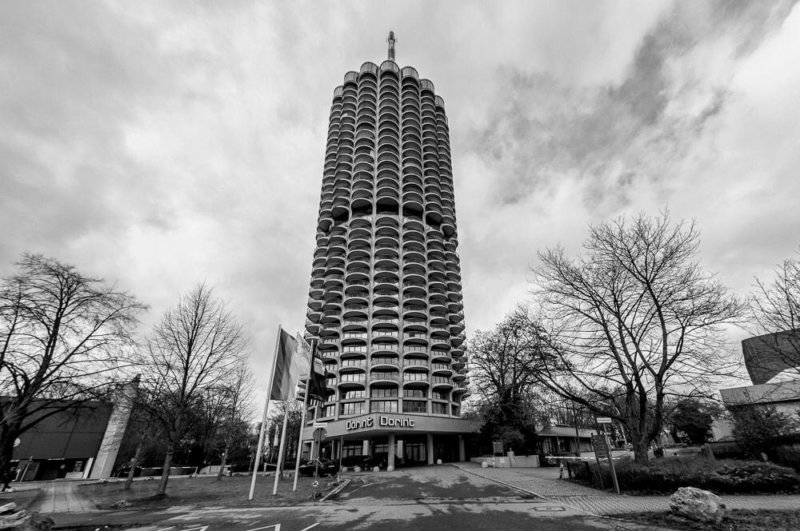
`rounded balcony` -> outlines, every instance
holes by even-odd
[[[396,257],[393,256],[389,257],[376,257],[374,264],[376,271],[390,271],[397,272],[399,268]]]
[[[388,291],[394,290],[396,292],[398,288],[398,283],[396,279],[390,276],[380,276],[375,279],[373,283],[373,288],[375,292]]]
[[[404,332],[418,332],[427,334],[428,330],[427,320],[423,318],[411,318],[403,320],[403,326]]]
[[[404,370],[403,375],[403,381],[404,387],[422,386],[426,387],[429,385],[430,379],[427,370],[417,370],[413,369]]]
[[[342,316],[345,320],[356,319],[367,319],[368,305],[352,305],[346,304],[343,311]]]
[[[349,284],[355,284],[369,281],[369,271],[362,270],[358,269],[347,273],[346,279]]]
[[[375,267],[375,283],[382,283],[386,282],[393,283],[397,283],[399,280],[399,273],[396,264],[393,263],[394,267]]]
[[[431,364],[431,371],[432,375],[437,376],[452,376],[454,371],[453,370],[449,363],[437,362]]]
[[[378,318],[383,319],[395,319],[399,317],[397,306],[389,306],[385,307],[374,307],[372,312],[372,316],[373,320]]]
[[[395,370],[377,370],[373,369],[370,373],[370,387],[376,384],[397,383],[400,381],[400,375],[399,371]]]
[[[307,319],[313,323],[318,323],[321,318],[322,314],[320,311],[316,310],[311,310],[309,309],[306,313],[306,315]]]
[[[338,389],[345,390],[364,389],[366,381],[366,374],[362,372],[360,373],[350,372],[352,373],[340,374],[338,381]]]
[[[359,259],[361,260],[348,261],[346,269],[347,273],[359,271],[369,272],[370,266],[368,259]]]
[[[366,332],[366,326],[368,321],[365,319],[350,319],[343,322],[342,331],[353,331]]]
[[[387,341],[379,342],[372,342],[370,349],[371,355],[392,356],[390,355],[396,356],[398,353],[398,347],[397,343],[391,343]]]
[[[382,373],[387,371],[385,370],[396,370],[399,365],[399,361],[396,356],[392,357],[384,353],[382,354],[373,354],[370,359],[370,369],[380,369]]]
[[[465,352],[463,347],[459,346],[460,347],[454,348],[450,351],[450,356],[454,358],[459,358],[463,356]]]
[[[376,236],[375,247],[376,250],[387,249],[394,251],[396,254],[399,250],[399,243],[397,238],[393,236],[384,235],[382,236]]]
[[[404,357],[409,355],[413,357],[423,357],[427,358],[429,350],[427,346],[419,344],[411,343],[404,342],[401,349]]]
[[[447,389],[448,390],[453,388],[453,381],[449,377],[441,376],[432,376],[430,379],[433,389],[439,389],[443,390]]]

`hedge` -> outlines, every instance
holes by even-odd
[[[693,456],[691,457],[667,457],[653,460],[647,465],[636,465],[631,458],[615,459],[615,467],[621,490],[643,493],[671,493],[681,487],[692,486],[718,493],[761,493],[800,492],[800,476],[791,468],[767,462],[732,460],[712,460]],[[588,463],[588,466],[578,467],[574,471],[574,478],[599,488],[598,476],[596,463]],[[602,465],[604,487],[609,489],[612,484],[609,467],[606,463]]]

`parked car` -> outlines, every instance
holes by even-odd
[[[302,476],[313,476],[317,470],[319,475],[320,476],[331,476],[337,474],[339,471],[339,464],[329,459],[315,459],[304,462],[299,468],[299,474]]]

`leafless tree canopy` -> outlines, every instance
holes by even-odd
[[[778,373],[785,369],[792,371],[794,375],[800,374],[800,249],[796,256],[783,261],[776,269],[774,278],[770,284],[758,279],[756,293],[751,299],[752,321],[755,325],[752,330],[754,334],[771,336],[758,341],[761,351],[754,356],[748,356],[747,362],[752,376],[754,370],[768,374]]]
[[[181,298],[175,307],[167,311],[148,339],[140,361],[142,373],[142,389],[147,395],[147,400],[143,402],[165,429],[167,450],[159,493],[163,494],[166,489],[169,468],[176,444],[183,438],[192,425],[191,411],[210,395],[218,391],[220,386],[231,379],[239,366],[246,346],[245,336],[242,329],[220,300],[214,297],[211,289],[201,284]]]
[[[492,399],[515,402],[519,401],[534,382],[536,373],[542,358],[540,332],[528,316],[524,309],[519,309],[508,316],[492,331],[477,331],[470,342],[470,360],[472,381],[481,396]]]
[[[693,225],[671,225],[668,214],[655,219],[640,215],[630,222],[621,219],[591,227],[584,255],[574,260],[567,258],[560,248],[540,253],[541,264],[536,270],[535,292],[542,302],[542,314],[550,329],[547,339],[554,358],[543,358],[544,368],[538,373],[540,384],[600,414],[615,418],[626,426],[635,444],[637,460],[647,460],[647,445],[660,430],[663,422],[663,400],[670,389],[703,391],[714,378],[732,368],[722,338],[723,327],[739,318],[743,308],[740,302],[726,294],[726,290],[697,264],[698,234]]]
[[[0,425],[0,473],[4,472],[10,460],[15,438],[48,416],[96,396],[106,389],[116,370],[128,362],[128,355],[133,342],[131,332],[137,322],[137,315],[145,308],[134,297],[104,283],[101,279],[84,276],[72,266],[40,255],[24,255],[14,276],[4,279],[0,288],[0,394],[3,398]]]

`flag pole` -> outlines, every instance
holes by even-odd
[[[261,451],[264,441],[266,424],[270,402],[270,397],[276,368],[278,353],[280,347],[281,331],[281,325],[279,324],[278,328],[275,351],[272,362],[268,383],[265,403],[260,430],[259,438],[254,461],[254,466],[248,498],[250,502],[253,498],[257,474],[261,456]]]
[[[276,466],[275,476],[272,495],[276,495],[277,491],[279,478],[282,468],[284,456],[285,446],[289,412],[289,405],[288,401],[284,401],[285,406],[284,417],[281,434],[281,441],[279,449],[278,459]]]
[[[292,492],[296,491],[298,479],[301,456],[302,440],[302,433],[305,426],[306,415],[307,411],[311,379],[314,369],[314,364],[317,344],[317,340],[313,340],[312,344],[310,360],[309,361],[309,369],[306,381],[306,387],[304,397],[302,414],[299,434],[298,439],[298,446],[295,467],[293,487]]]

